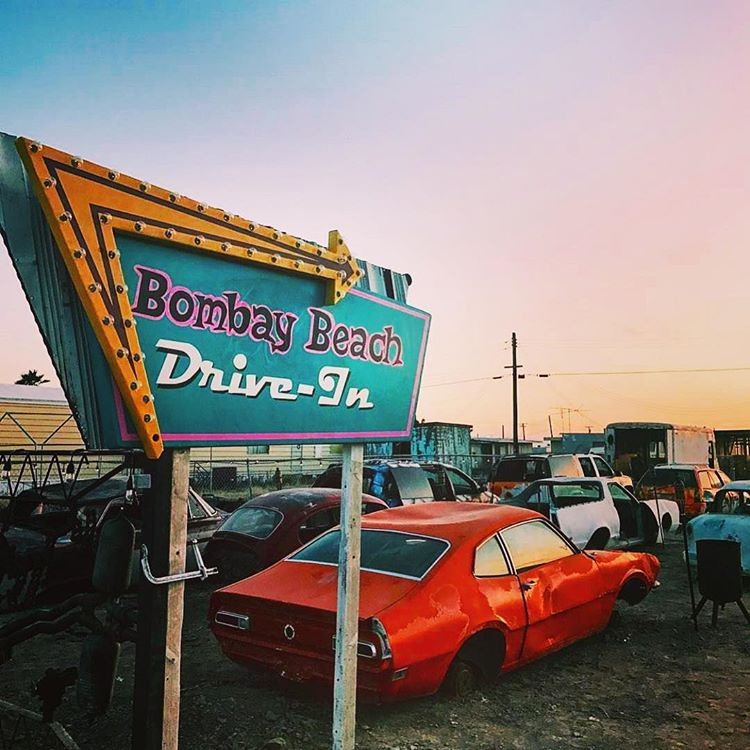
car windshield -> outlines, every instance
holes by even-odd
[[[494,475],[494,481],[502,481],[529,482],[544,478],[549,476],[545,459],[529,459],[515,458],[513,459],[504,459],[498,462],[495,468]]]
[[[261,507],[251,506],[239,508],[222,524],[219,531],[239,533],[258,539],[268,539],[283,520],[283,514],[277,510]]]
[[[361,570],[420,580],[447,550],[450,544],[442,539],[398,532],[381,530],[363,529],[361,536]],[[289,558],[290,560],[337,565],[339,552],[340,532],[338,529],[325,534]]]
[[[709,504],[709,513],[718,513],[732,515],[750,515],[750,489],[732,489],[724,489],[717,492],[713,503]]]
[[[550,487],[555,500],[555,504],[560,508],[601,500],[603,496],[600,484],[596,482],[570,482],[572,483],[551,484]]]

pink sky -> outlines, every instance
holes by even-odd
[[[384,3],[361,9],[289,3],[272,11],[259,7],[194,19],[143,18],[134,38],[123,15],[96,41],[78,45],[79,25],[102,20],[71,17],[55,50],[44,39],[44,18],[23,19],[28,39],[0,62],[0,130],[30,136],[293,233],[323,242],[332,226],[340,229],[354,255],[414,275],[410,302],[434,314],[424,385],[499,374],[511,359],[506,343],[514,329],[520,338],[519,358],[529,373],[750,366],[746,309],[750,235],[750,47],[747,43],[750,6],[745,2],[476,4],[471,12],[445,3]],[[572,429],[601,429],[606,422],[636,418],[750,428],[749,372],[732,373],[532,379],[521,382],[521,415],[530,436],[548,434],[547,417],[561,430],[559,407],[573,408]],[[419,417],[472,423],[481,434],[510,434],[510,382],[490,381],[422,389]],[[52,370],[5,252],[0,257],[0,339],[4,342],[0,382],[12,382],[22,369]]]

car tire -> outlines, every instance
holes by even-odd
[[[477,685],[479,676],[478,669],[471,663],[457,656],[450,665],[443,684],[443,688],[446,694],[451,697],[460,698],[464,698],[474,691]]]

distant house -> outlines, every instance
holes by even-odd
[[[604,453],[605,443],[604,433],[594,433],[590,432],[582,433],[564,433],[551,439],[551,452],[557,454],[585,453],[594,452]]]
[[[367,444],[365,453],[369,457],[384,457],[409,458],[416,461],[434,461],[450,463],[468,472],[471,468],[470,447],[471,425],[436,421],[432,422],[423,421],[414,423],[409,441],[405,441]]]
[[[0,384],[0,451],[19,450],[72,450],[84,448],[83,440],[62,389],[53,387]]]
[[[495,437],[483,437],[477,436],[470,439],[471,471],[475,478],[482,479],[488,478],[490,470],[494,462],[499,458],[513,453],[513,440],[509,438]],[[532,453],[535,447],[532,440],[518,440],[518,453]]]

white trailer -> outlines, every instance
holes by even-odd
[[[677,463],[716,466],[715,434],[712,428],[652,422],[623,422],[609,424],[605,429],[605,454],[611,465],[616,469],[630,474],[636,482],[650,468],[655,465]]]

